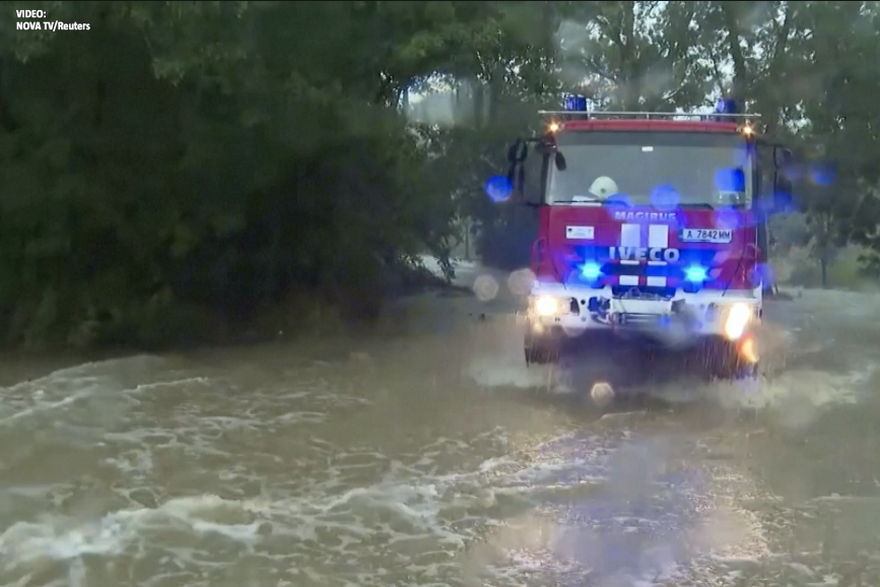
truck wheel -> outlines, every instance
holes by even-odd
[[[736,365],[737,359],[735,347],[728,342],[719,338],[714,338],[706,341],[701,345],[700,352],[701,358],[705,371],[705,375],[708,380],[728,380],[733,378],[736,370]]]
[[[533,333],[530,325],[528,325],[524,341],[524,354],[526,365],[535,364],[541,365],[557,362],[559,354],[557,346],[552,342],[541,336],[537,336]]]
[[[548,345],[538,345],[540,346],[524,347],[525,360],[527,365],[534,364],[540,365],[554,363],[558,362],[558,351]]]
[[[757,379],[759,375],[759,366],[758,362],[753,364],[741,364],[734,374],[734,379],[741,380],[748,380]]]
[[[736,369],[735,378],[740,380],[745,379],[757,380],[760,372],[760,357],[756,340],[753,333],[749,333],[736,344],[736,352],[735,356],[736,364]]]
[[[704,363],[707,369],[707,374],[710,379],[721,380],[736,380],[755,379],[758,375],[758,363],[750,361],[743,357],[736,343],[718,340],[704,347]]]

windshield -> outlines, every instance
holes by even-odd
[[[704,133],[618,131],[604,132],[563,133],[558,138],[559,149],[566,159],[566,171],[560,171],[551,165],[547,199],[549,204],[575,204],[596,205],[616,203],[638,206],[715,208],[732,206],[743,208],[752,205],[752,170],[746,142],[738,135],[716,135]]]

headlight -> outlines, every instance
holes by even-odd
[[[727,311],[724,324],[724,334],[730,340],[738,340],[744,333],[753,315],[752,309],[748,304],[740,303],[732,305]]]
[[[550,316],[559,313],[559,303],[557,299],[549,296],[540,296],[535,301],[534,308],[538,315],[543,316]]]

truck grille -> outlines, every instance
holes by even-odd
[[[627,286],[617,286],[612,286],[612,293],[615,298],[626,299],[661,300],[666,300],[670,299],[676,294],[676,287]]]

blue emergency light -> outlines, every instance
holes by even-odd
[[[564,111],[587,112],[587,100],[585,96],[573,94],[565,96],[564,107]]]
[[[738,114],[738,109],[737,104],[735,99],[731,98],[721,98],[716,105],[716,110],[715,110],[717,114]]]
[[[697,265],[693,265],[685,268],[685,279],[690,282],[696,284],[701,284],[707,280],[708,274],[706,268]]]
[[[590,281],[595,281],[600,277],[602,273],[600,265],[594,262],[587,262],[582,265],[580,269],[581,275],[585,280]]]

